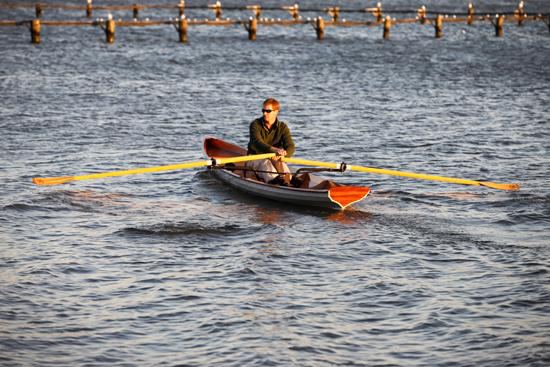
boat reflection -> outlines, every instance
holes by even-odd
[[[330,213],[326,216],[326,219],[333,222],[337,222],[343,224],[348,225],[367,222],[365,221],[370,221],[373,217],[372,213],[364,211],[353,209],[349,209]]]
[[[285,216],[280,209],[268,208],[269,207],[255,206],[255,212],[258,222],[265,224],[275,225],[285,222]]]
[[[301,215],[311,216],[342,224],[351,225],[349,224],[363,223],[372,219],[373,215],[372,213],[355,209],[348,209],[339,211],[325,210],[318,210],[314,208],[290,208],[277,205],[278,206],[270,205],[256,205],[254,208],[254,212],[258,223],[274,225],[279,225],[287,223],[292,220],[292,216]]]

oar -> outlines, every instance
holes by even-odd
[[[344,165],[343,163],[338,163],[326,162],[284,157],[283,159],[285,162],[303,165],[307,165],[343,169],[343,168],[356,171],[371,173],[382,174],[405,177],[419,179],[439,181],[467,185],[483,186],[495,189],[515,191],[519,190],[520,185],[516,183],[509,184],[484,181],[479,181],[441,176],[416,173],[393,170],[367,167],[361,166]]]
[[[142,168],[108,172],[91,174],[76,176],[70,176],[50,177],[42,178],[40,177],[32,179],[33,183],[40,185],[54,185],[61,184],[73,181],[95,179],[110,177],[165,171],[202,167],[221,165],[229,163],[233,163],[271,158],[275,156],[274,152],[265,154],[221,158],[181,163],[177,164]]]

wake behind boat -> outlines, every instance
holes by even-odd
[[[234,188],[249,194],[281,202],[289,203],[294,205],[318,207],[327,209],[342,210],[353,204],[363,200],[370,192],[370,188],[366,187],[342,185],[319,177],[311,173],[300,174],[300,170],[294,173],[296,178],[302,178],[302,187],[291,187],[268,184],[255,177],[254,173],[247,169],[245,162],[235,164],[209,167],[214,177]],[[248,153],[244,148],[215,138],[205,138],[204,143],[204,150],[208,157],[214,159],[243,156]],[[307,187],[303,187],[305,180]]]

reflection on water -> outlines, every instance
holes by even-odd
[[[282,212],[278,210],[266,207],[258,206],[254,208],[255,217],[257,218],[257,222],[265,224],[270,224],[272,225],[281,224],[287,220]]]
[[[358,210],[352,208],[348,210],[335,212],[327,215],[328,220],[337,222],[341,224],[348,224],[346,225],[358,223],[367,224],[372,218],[372,214],[366,211]]]

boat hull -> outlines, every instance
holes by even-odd
[[[269,184],[249,178],[245,178],[233,171],[217,167],[213,167],[210,171],[214,177],[232,187],[248,194],[280,202],[288,203],[295,205],[314,207],[337,210],[342,210],[355,203],[364,199],[370,192],[369,187],[348,186],[342,185],[328,189],[310,189],[289,187]],[[213,138],[207,138],[204,142],[204,148],[207,155],[211,158],[224,158],[242,155],[246,155],[246,150],[238,146]]]

